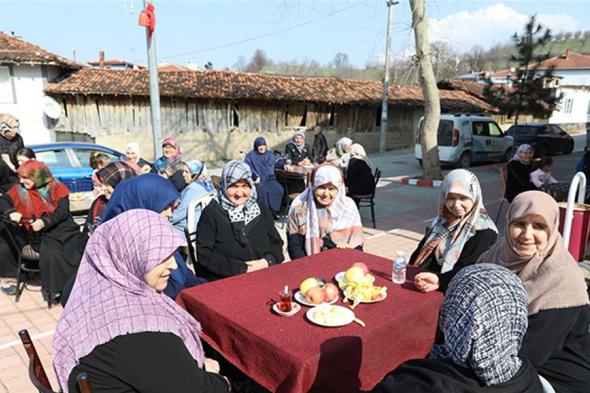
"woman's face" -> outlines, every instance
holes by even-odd
[[[265,145],[261,145],[257,147],[257,149],[258,153],[263,154],[267,151],[267,146]]]
[[[20,178],[20,183],[26,188],[24,189],[30,190],[34,188],[34,181],[30,179],[26,178]]]
[[[184,180],[187,185],[191,183],[192,181],[192,175],[188,166],[184,165],[182,171],[183,169],[183,176]]]
[[[176,148],[168,144],[163,146],[163,156],[167,158],[170,158],[174,156],[176,152]]]
[[[102,191],[104,196],[108,199],[110,199],[114,190],[115,189],[111,186],[107,184],[103,184],[102,187]]]
[[[511,222],[509,226],[509,235],[512,243],[518,252],[525,256],[531,256],[543,250],[547,247],[549,235],[550,235],[549,229],[544,218],[538,215],[530,214]]]
[[[251,191],[250,185],[247,180],[241,179],[227,187],[227,196],[229,200],[233,203],[237,205],[241,205],[247,202],[249,198]]]
[[[461,194],[449,192],[446,197],[445,204],[446,208],[455,216],[459,218],[462,218],[470,212],[474,205],[474,202],[468,197]]]
[[[145,274],[144,279],[148,286],[155,290],[157,292],[161,292],[166,288],[171,272],[177,268],[177,264],[174,257],[174,253],[166,259],[161,263],[156,266],[151,270]]]
[[[319,186],[315,189],[314,194],[316,201],[321,205],[325,207],[330,206],[337,196],[338,192],[338,188],[331,183],[329,183]]]
[[[298,145],[299,145],[303,144],[304,140],[304,139],[301,135],[297,135],[296,137],[295,135],[294,142]]]
[[[175,203],[166,207],[160,214],[163,217],[167,219],[171,217],[173,213]]]
[[[17,155],[17,161],[19,166],[26,162],[30,160],[29,158],[23,155]]]
[[[533,157],[533,151],[529,149],[530,150],[525,151],[522,155],[523,161],[527,162],[527,163],[531,161]]]
[[[131,149],[127,149],[126,151],[126,155],[129,160],[134,161],[134,162],[138,160],[139,156],[138,158],[137,152]]]

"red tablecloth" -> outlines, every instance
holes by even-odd
[[[354,250],[340,250],[336,249],[252,273],[241,275],[195,287],[182,292],[176,300],[202,324],[202,338],[251,378],[273,392],[333,392],[344,393],[370,389],[383,378],[386,373],[408,359],[422,358],[429,352],[434,340],[439,309],[442,302],[442,294],[437,292],[426,294],[416,292],[411,281],[417,269],[408,267],[408,281],[402,287],[391,282],[391,260]],[[299,313],[289,318],[277,316],[270,308],[278,298],[278,292],[286,285],[295,289],[305,277],[321,277],[332,280],[335,274],[346,269],[354,262],[365,262],[376,277],[375,285],[388,286],[388,296],[383,302],[358,305],[354,313],[367,324],[365,328],[355,323],[336,328],[328,328],[317,326],[306,319],[305,313],[309,308],[303,306]]]

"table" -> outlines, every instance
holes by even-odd
[[[408,281],[402,287],[391,282],[391,260],[354,250],[334,249],[323,253],[278,265],[259,271],[232,277],[184,290],[176,301],[202,324],[202,338],[240,370],[270,391],[281,393],[320,392],[324,393],[335,392],[342,393],[369,390],[389,372],[406,360],[425,357],[433,344],[442,297],[440,292],[424,294],[416,291],[412,283],[413,276],[420,270],[412,266],[408,267]],[[295,290],[303,279],[314,276],[332,280],[335,274],[348,268],[355,262],[365,262],[376,279],[375,284],[388,286],[388,296],[383,302],[358,305],[354,313],[367,324],[365,328],[355,323],[336,328],[323,328],[312,323],[305,318],[306,306],[291,318],[281,317],[271,311],[272,304],[278,300],[278,292],[286,285]]]

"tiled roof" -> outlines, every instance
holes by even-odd
[[[67,59],[44,50],[36,45],[10,35],[0,32],[0,63],[33,64],[54,65],[74,69],[80,68],[81,66]]]
[[[142,68],[146,68],[144,67],[124,60],[114,59],[107,59],[109,60],[104,60],[104,65],[107,66],[125,66],[131,68],[135,67]],[[93,61],[88,61],[88,64],[95,67],[100,65],[100,60],[97,60]]]
[[[486,83],[480,83],[475,81],[455,79],[448,79],[436,83],[441,91],[462,91],[477,98],[481,100],[485,100],[484,90],[486,86]],[[501,87],[507,91],[512,91],[511,87],[504,85],[493,85],[491,89],[497,89]]]
[[[590,69],[590,55],[573,52],[568,49],[566,52],[560,55],[552,57],[540,63],[539,68],[543,70],[552,67],[556,70],[563,69]]]
[[[174,72],[185,71],[189,71],[191,70],[187,67],[182,66],[175,64],[166,64],[162,65],[158,65],[158,71],[161,72]]]
[[[266,101],[310,102],[340,104],[378,104],[382,99],[382,82],[319,77],[291,77],[239,72],[219,71],[184,71],[182,72],[164,72],[159,75],[160,95],[170,97],[186,97],[210,99],[242,99]],[[78,71],[62,81],[48,84],[44,92],[51,94],[118,95],[149,96],[148,72],[144,70],[103,70],[87,68]],[[441,105],[444,109],[451,110],[478,111],[495,111],[492,107],[483,101],[462,91],[440,91]],[[410,106],[423,106],[422,92],[419,86],[389,86],[389,103]]]

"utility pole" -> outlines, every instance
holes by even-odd
[[[389,77],[390,55],[391,28],[393,17],[392,9],[393,5],[400,3],[396,0],[387,0],[388,14],[388,18],[386,42],[385,61],[385,71],[383,83],[383,98],[381,116],[380,138],[379,149],[379,153],[381,154],[385,153],[386,145],[386,140],[388,124],[388,89]]]

